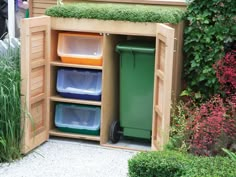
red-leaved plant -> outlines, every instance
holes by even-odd
[[[197,155],[201,155],[212,156],[220,153],[222,148],[229,148],[232,144],[236,137],[236,129],[235,112],[233,104],[226,104],[221,97],[218,95],[213,97],[207,102],[203,104],[198,108],[196,108],[191,111],[193,116],[193,120],[189,120],[187,127],[187,129],[190,133],[190,150],[193,154]]]
[[[226,97],[231,100],[231,102],[235,104],[236,106],[236,49],[232,49],[232,50],[226,53],[225,57],[224,57],[216,63],[214,67],[216,71],[216,75],[221,86],[221,90],[224,92]]]
[[[213,96],[210,100],[205,103],[201,104],[199,107],[195,107],[191,109],[188,109],[188,120],[187,129],[189,133],[189,140],[190,150],[193,154],[198,155],[214,156],[221,153],[223,148],[229,149],[232,144],[236,142],[236,115],[235,111],[236,107],[236,50],[234,49],[227,52],[225,56],[215,64],[216,75],[221,85],[221,89],[223,93],[223,96],[217,95]]]

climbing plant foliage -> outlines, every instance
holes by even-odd
[[[188,5],[186,18],[188,23],[185,31],[184,50],[186,55],[186,59],[184,63],[184,78],[186,82],[187,87],[184,94],[194,93],[194,96],[203,98],[203,100],[208,98],[214,94],[219,92],[219,86],[213,66],[214,63],[221,58],[224,54],[224,45],[228,42],[235,40],[236,32],[236,5],[235,0],[194,0]]]

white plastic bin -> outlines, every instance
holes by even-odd
[[[77,133],[93,135],[99,135],[100,127],[100,118],[101,112],[100,107],[71,104],[58,103],[56,104],[55,119],[55,125],[59,130],[72,133]]]
[[[101,92],[102,73],[103,72],[94,70],[76,69],[59,69],[57,75],[57,90],[61,96],[71,98],[100,101],[101,100],[101,96],[102,90]]]
[[[93,34],[73,33],[59,33],[58,43],[58,47],[57,50],[58,54],[61,58],[62,62],[68,63],[79,64],[92,65],[96,65],[101,66],[102,64],[102,37],[101,35]]]

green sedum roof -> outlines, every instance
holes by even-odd
[[[79,18],[77,19],[84,18],[91,19],[110,20],[138,22],[146,22],[167,23],[171,23],[175,24],[182,20],[183,16],[184,16],[185,12],[184,10],[176,7],[171,7],[151,5],[142,5],[126,4],[104,3],[91,3],[79,2],[81,3],[67,4],[60,6],[53,6],[47,9],[46,10],[45,14],[49,16],[55,17],[72,18]]]

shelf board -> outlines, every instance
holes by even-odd
[[[85,135],[81,134],[69,133],[64,132],[60,132],[60,131],[56,129],[53,129],[49,131],[49,135],[52,136],[62,137],[69,138],[81,139],[85,140],[100,141],[100,136]]]
[[[51,66],[54,66],[67,67],[79,68],[92,69],[102,70],[104,68],[101,66],[85,65],[76,64],[64,63],[60,61],[52,61],[50,62]]]
[[[52,101],[60,102],[69,103],[82,104],[86,105],[90,105],[101,106],[101,102],[99,101],[98,101],[82,100],[69,98],[65,98],[58,95],[56,96],[51,96],[50,99]]]

